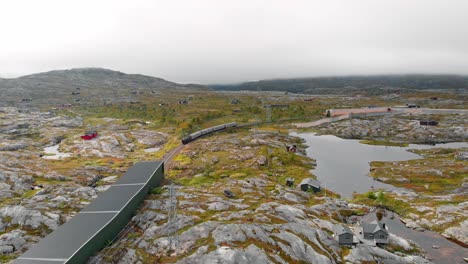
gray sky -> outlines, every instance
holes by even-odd
[[[140,73],[164,78],[175,82],[214,83],[227,83],[261,79],[333,75],[396,73],[445,73],[468,74],[468,0],[462,0],[330,0],[312,1],[238,0],[234,1],[174,0],[169,1],[143,0],[40,0],[1,0],[0,5],[0,77],[12,77],[50,70],[80,67],[102,67],[130,73]]]

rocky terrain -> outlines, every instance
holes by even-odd
[[[0,102],[0,106],[32,105],[45,104],[69,104],[67,103],[80,104],[92,101],[97,102],[101,100],[113,102],[123,98],[129,101],[134,100],[136,96],[144,94],[148,95],[163,90],[174,89],[197,88],[195,85],[183,85],[167,81],[163,79],[137,74],[126,74],[121,72],[98,68],[77,68],[79,69],[61,70],[53,71],[29,75],[13,79],[0,79],[0,92],[2,95]]]
[[[133,220],[131,227],[118,241],[95,257],[90,263],[101,262],[110,263],[120,260],[131,263],[315,263],[358,263],[378,261],[395,261],[399,263],[430,263],[420,255],[416,246],[401,238],[392,235],[390,246],[383,248],[360,245],[352,249],[339,246],[333,235],[333,224],[345,222],[351,215],[374,211],[372,207],[351,204],[335,198],[325,197],[323,193],[316,194],[300,191],[296,185],[289,187],[285,186],[285,176],[293,177],[297,183],[303,178],[311,176],[307,170],[314,162],[303,156],[286,152],[284,146],[296,142],[296,139],[275,131],[254,129],[249,131],[217,135],[191,143],[174,159],[173,168],[170,172],[171,179],[181,184],[177,188],[177,200],[178,212],[176,220],[172,224],[168,222],[169,194],[164,188],[161,194],[150,196]],[[232,192],[232,197],[226,196],[225,191]],[[170,230],[175,226],[177,231],[174,235]]]
[[[226,183],[217,183],[203,188],[181,187],[177,192],[179,213],[177,217],[176,226],[179,231],[176,236],[168,236],[169,225],[167,221],[168,197],[167,192],[147,199],[145,208],[133,219],[136,227],[108,250],[95,257],[93,261],[112,262],[118,259],[132,263],[174,262],[179,263],[353,263],[362,263],[366,261],[395,261],[399,263],[429,263],[429,261],[411,252],[417,252],[414,245],[399,237],[391,236],[391,242],[387,249],[362,245],[351,249],[339,246],[333,235],[333,225],[342,221],[345,217],[338,212],[356,208],[367,211],[372,209],[331,198],[317,197],[292,188],[277,186],[270,191],[272,183],[270,177],[265,175],[245,180],[228,179]],[[233,189],[236,197],[226,198],[222,191],[226,188]]]
[[[333,224],[345,222],[350,212],[371,212],[373,208],[337,200],[331,192],[326,199],[323,193],[313,194],[300,191],[296,186],[285,187],[285,178],[292,177],[297,183],[302,179],[311,176],[309,170],[315,163],[304,155],[286,152],[285,146],[292,144],[300,145],[299,139],[290,137],[285,132],[269,128],[234,131],[199,140],[185,147],[170,166],[168,178],[177,183],[178,212],[175,236],[168,234],[167,212],[168,194],[165,188],[156,188],[133,220],[134,228],[109,248],[103,250],[94,260],[124,263],[147,263],[153,261],[183,263],[204,263],[218,261],[225,263],[251,262],[260,263],[357,263],[390,259],[404,263],[427,263],[416,246],[402,238],[392,237],[391,247],[379,248],[363,245],[353,248],[339,246],[332,235]],[[1,149],[0,154],[0,249],[2,262],[8,262],[66,221],[103,191],[135,161],[159,159],[173,147],[178,139],[168,130],[145,123],[106,118],[85,119],[79,116],[60,116],[50,112],[26,111],[15,108],[0,108]],[[96,139],[85,141],[79,137],[90,127],[100,132]],[[227,198],[223,190],[232,191],[233,197]],[[44,152],[55,145],[56,153]],[[69,155],[60,157],[64,153]]]
[[[80,138],[89,125],[80,117],[57,116],[50,112],[28,111],[9,107],[0,109],[0,245],[1,261],[13,258],[50,232],[66,221],[98,195],[105,187],[101,186],[123,174],[134,159],[142,160],[144,155],[148,160],[163,154],[160,150],[168,140],[168,134],[154,130],[140,123],[127,124],[119,120],[109,119],[99,120],[94,126],[103,135],[92,141],[85,141]],[[51,146],[57,146],[58,150],[69,154],[69,158],[60,158],[55,154],[48,154],[43,151]]]
[[[440,115],[409,114],[400,116],[389,116],[369,118],[356,118],[319,126],[319,132],[323,134],[333,134],[342,138],[355,139],[363,139],[387,141],[402,143],[414,143],[414,144],[455,142],[468,140],[468,125],[466,122],[466,115],[461,114],[447,115],[440,116]],[[436,126],[423,126],[418,122],[421,121],[434,120],[440,123]]]
[[[378,180],[409,190],[404,192],[397,192],[394,198],[404,203],[404,206],[400,206],[401,213],[405,216],[403,220],[408,227],[420,230],[427,229],[439,232],[443,235],[466,245],[468,244],[468,235],[467,231],[468,215],[467,189],[468,185],[466,174],[467,170],[467,163],[465,159],[465,155],[468,149],[464,148],[458,149],[434,149],[412,151],[422,156],[423,159],[398,162],[372,162],[372,176]]]

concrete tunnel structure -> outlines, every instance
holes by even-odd
[[[17,259],[12,262],[14,264],[50,264],[73,263],[85,263],[91,255],[106,246],[107,243],[115,238],[121,230],[125,227],[140,204],[152,188],[160,184],[164,177],[164,162],[140,162],[135,164],[114,184],[107,190],[101,194],[87,206],[68,221],[34,245]]]

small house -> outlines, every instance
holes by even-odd
[[[292,187],[294,184],[295,179],[290,177],[286,178],[286,184],[288,187]]]
[[[423,121],[420,121],[420,125],[423,126],[437,126],[438,124],[438,122],[433,120],[427,120]]]
[[[369,240],[374,240],[376,244],[386,244],[388,243],[388,239],[389,233],[386,224],[381,222],[382,221],[375,220],[370,222],[364,221],[361,222],[363,238]]]
[[[415,104],[407,104],[405,105],[409,108],[420,108],[420,106]]]
[[[81,136],[81,139],[86,140],[90,140],[97,137],[98,135],[97,131],[93,130],[88,130],[85,134]]]
[[[228,189],[224,189],[224,191],[223,191],[225,196],[229,198],[234,198],[234,195],[232,191]]]
[[[300,184],[300,187],[302,191],[307,191],[311,190],[315,193],[320,191],[320,182],[317,180],[311,178],[307,178],[307,179],[302,180]]]
[[[288,145],[286,148],[287,152],[296,153],[297,151],[297,146],[295,145]]]
[[[347,226],[342,224],[338,224],[334,226],[334,236],[337,241],[338,241],[339,245],[353,245],[354,241],[354,235],[350,228]]]

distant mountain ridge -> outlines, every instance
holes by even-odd
[[[468,76],[454,75],[435,75],[409,74],[407,75],[385,75],[363,76],[353,76],[321,77],[303,78],[281,79],[263,80],[232,85],[209,85],[209,87],[219,90],[244,90],[277,91],[284,91],[296,93],[321,93],[325,91],[336,90],[370,89],[391,87],[395,88],[412,89],[468,89]]]
[[[16,102],[22,98],[33,99],[59,99],[68,98],[74,93],[77,97],[79,92],[79,94],[89,96],[116,96],[126,96],[130,95],[132,91],[144,91],[148,92],[157,91],[168,89],[184,89],[189,88],[200,89],[200,86],[179,84],[159,78],[138,74],[127,74],[122,72],[99,68],[76,68],[67,70],[57,70],[29,75],[8,79],[0,78],[0,92],[2,96],[1,101],[9,100],[11,103]],[[77,98],[72,99],[77,101]]]

